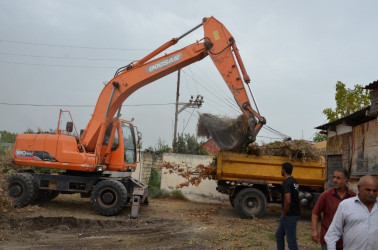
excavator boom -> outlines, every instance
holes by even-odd
[[[250,119],[252,138],[256,135],[266,121],[251,106],[239,70],[241,69],[245,83],[249,83],[249,77],[245,69],[237,48],[234,39],[227,29],[217,20],[213,17],[209,18],[204,18],[201,25],[197,26],[193,29],[203,26],[204,30],[204,38],[202,42],[197,42],[176,51],[152,60],[150,60],[156,56],[178,42],[186,33],[181,37],[172,39],[142,59],[135,63],[127,66],[124,71],[115,76],[103,89],[98,99],[93,115],[82,136],[82,141],[85,146],[87,151],[91,152],[100,150],[105,132],[107,126],[128,96],[140,88],[175,71],[202,59],[209,55],[213,61],[233,95],[241,110]]]

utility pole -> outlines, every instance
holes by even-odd
[[[176,153],[177,145],[177,131],[178,113],[178,108],[179,96],[180,78],[180,70],[179,68],[178,73],[177,87],[176,98],[176,103],[175,116],[174,131],[173,148],[173,153]]]
[[[193,100],[193,96],[191,96],[191,98],[188,103],[179,103],[179,97],[180,77],[180,70],[178,70],[177,90],[176,95],[176,105],[175,114],[174,133],[174,137],[172,145],[173,151],[173,153],[176,153],[177,149],[177,130],[178,114],[184,110],[189,107],[194,108],[199,108],[202,106],[203,100],[203,96],[199,95],[198,94],[195,100]],[[183,105],[182,106],[179,111],[179,108],[178,110],[179,105]]]

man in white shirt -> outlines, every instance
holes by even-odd
[[[357,196],[345,200],[340,203],[332,222],[325,236],[325,240],[327,244],[327,248],[330,250],[336,249],[336,241],[343,235],[343,248],[346,250],[350,249],[369,250],[374,250],[378,249],[378,200],[377,198],[378,182],[376,178],[372,176],[364,176],[359,180],[358,189],[359,192]]]

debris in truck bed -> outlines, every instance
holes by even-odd
[[[189,184],[197,186],[202,182],[202,180],[208,179],[210,180],[215,179],[216,167],[216,159],[215,157],[213,161],[210,165],[206,166],[202,164],[197,165],[195,168],[189,167],[186,164],[182,165],[174,163],[166,162],[165,162],[159,167],[167,169],[170,174],[175,173],[182,177],[188,180],[184,182],[179,184],[174,188],[178,189],[187,186],[189,186]],[[169,187],[172,189],[175,187]]]
[[[257,143],[250,144],[245,150],[244,153],[258,155],[256,156],[265,155],[278,156],[289,157],[290,160],[303,159],[303,160],[310,159],[317,159],[324,154],[324,152],[313,147],[312,144],[307,141],[303,140],[294,140],[286,142],[282,141],[277,141],[259,146]]]

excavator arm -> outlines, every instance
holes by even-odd
[[[263,117],[251,107],[249,99],[244,86],[242,78],[239,72],[240,67],[245,84],[248,84],[250,80],[237,49],[234,39],[225,27],[217,20],[213,17],[203,19],[202,23],[178,38],[174,38],[161,46],[157,49],[142,59],[134,63],[129,64],[122,72],[117,72],[116,76],[106,84],[99,97],[92,117],[85,130],[81,138],[87,152],[96,152],[100,151],[106,129],[111,122],[124,101],[134,92],[140,88],[175,71],[200,60],[209,55],[213,61],[233,95],[243,113],[248,117],[251,129],[250,141],[254,140],[265,121]],[[204,38],[201,42],[197,42],[176,51],[154,59],[159,54],[178,42],[180,39],[200,26],[204,27]]]

